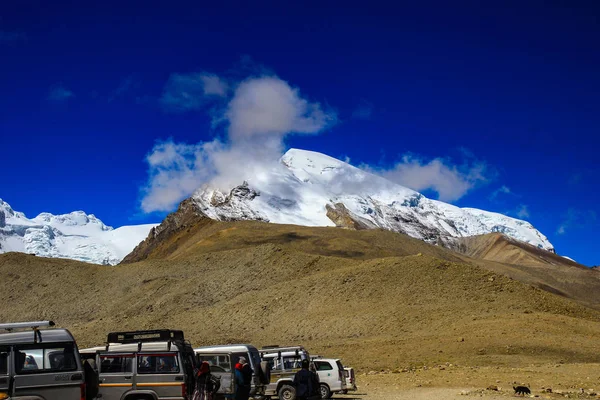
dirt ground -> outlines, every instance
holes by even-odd
[[[518,397],[512,388],[513,385],[527,385],[531,390],[531,397],[551,399],[566,398],[592,399],[599,397],[597,393],[600,388],[600,364],[545,364],[519,368],[487,367],[469,367],[444,365],[426,369],[419,369],[393,373],[371,372],[357,375],[358,390],[347,395],[334,395],[334,399],[363,400],[431,399],[448,400],[472,398],[495,398]]]

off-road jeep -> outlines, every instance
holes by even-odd
[[[106,346],[85,349],[81,350],[82,357],[86,359],[93,359],[99,374],[99,387],[98,398],[105,400],[143,400],[178,399],[187,400],[193,393],[195,381],[194,370],[195,365],[193,348],[185,339],[182,331],[174,330],[150,330],[148,331],[118,332],[109,333]]]
[[[310,355],[306,349],[301,346],[279,347],[281,346],[267,346],[259,350],[262,360],[269,362],[271,370],[270,382],[267,386],[265,392],[265,396],[278,396],[280,400],[295,400],[296,396],[296,391],[293,382],[294,376],[301,368],[301,360],[310,360]]]
[[[7,324],[0,324],[0,329],[9,333],[0,333],[0,399],[18,400],[24,398],[31,400],[86,400],[86,384],[84,378],[84,372],[75,340],[69,331],[65,329],[38,329],[42,327],[50,327],[55,325],[53,321],[38,321]],[[33,329],[28,331],[14,331],[20,329]]]

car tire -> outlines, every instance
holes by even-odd
[[[279,400],[295,400],[296,398],[296,388],[290,385],[282,385],[278,392],[278,396]]]
[[[320,388],[320,393],[321,399],[327,399],[331,397],[331,392],[329,388],[326,384],[320,384],[319,390]]]

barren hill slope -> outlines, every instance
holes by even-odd
[[[50,318],[71,329],[83,346],[101,344],[110,330],[170,327],[183,329],[194,345],[233,342],[250,342],[257,345],[302,343],[317,354],[341,357],[362,370],[448,362],[466,365],[526,365],[533,362],[600,362],[597,346],[600,335],[600,313],[570,300],[519,282],[475,265],[465,256],[405,236],[383,231],[353,231],[334,228],[312,228],[254,222],[227,222],[206,221],[176,228],[160,246],[145,249],[142,261],[110,267],[11,253],[0,255],[0,300],[4,306],[0,310],[0,321],[17,321]]]
[[[500,273],[522,282],[532,284],[540,288],[578,301],[583,304],[600,310],[600,271],[588,268],[571,260],[497,233],[485,235],[457,239],[455,249],[459,252],[470,256],[472,262],[494,272]]]

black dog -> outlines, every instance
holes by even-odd
[[[529,388],[525,386],[513,386],[513,388],[515,392],[516,395],[520,394],[524,396],[526,394],[531,394],[531,392]]]

